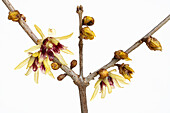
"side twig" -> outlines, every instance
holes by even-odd
[[[166,23],[170,20],[170,15],[169,15],[155,27],[148,33],[142,38],[129,48],[125,51],[125,52],[129,54],[131,52],[138,47],[143,43],[145,39],[152,35],[158,30]],[[88,75],[85,79],[85,83],[89,83],[90,80],[94,79],[95,76],[97,76],[97,72],[101,69],[107,69],[114,66],[114,64],[118,62],[120,60],[113,58],[110,62],[96,71]]]
[[[19,24],[24,30],[28,35],[34,42],[36,45],[37,43],[37,41],[38,39],[29,27],[25,21],[21,18],[18,23],[19,23]],[[68,74],[66,75],[68,75],[72,78],[75,83],[79,82],[78,75],[72,70],[68,67],[64,65],[61,65],[61,69],[65,72]],[[11,3],[7,0],[2,0],[5,5],[6,5],[9,10],[10,11],[14,11],[15,10]],[[55,62],[56,62],[60,64],[61,64],[57,58],[55,56],[54,61]]]

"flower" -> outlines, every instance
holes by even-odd
[[[106,73],[103,75],[107,75],[107,76],[103,78],[104,77],[100,77],[102,76],[101,74],[98,80],[95,84],[94,88],[95,88],[94,92],[90,100],[93,100],[96,96],[98,92],[100,86],[101,94],[101,98],[105,98],[106,94],[106,87],[108,88],[108,92],[109,94],[111,93],[113,88],[115,88],[114,83],[117,87],[122,88],[124,88],[120,86],[119,83],[125,84],[129,84],[125,82],[126,80],[126,79],[118,75],[111,73],[117,70],[112,70],[108,72],[105,72],[108,70],[103,69],[102,68],[103,72],[101,71],[102,73]],[[107,73],[109,74],[106,74]]]
[[[82,38],[87,40],[87,39],[91,40],[95,39],[93,38],[96,37],[94,32],[88,27],[85,27],[81,29],[81,34],[80,35]]]
[[[157,50],[162,51],[162,47],[160,42],[155,38],[151,36],[147,38],[146,43],[146,44],[150,50],[152,50],[156,51]]]
[[[33,53],[29,53],[32,55],[20,63],[16,68],[15,66],[15,70],[22,68],[23,66],[27,64],[26,70],[27,68],[28,70],[25,75],[28,76],[31,72],[31,70],[34,71],[34,80],[38,85],[39,73],[39,69],[40,69],[42,73],[47,74],[53,78],[54,78],[53,73],[52,74],[50,66],[50,62],[47,56],[42,62],[39,62],[39,60],[40,52],[37,52]]]
[[[134,71],[130,66],[129,68],[129,64],[123,64],[125,63],[121,64],[122,65],[119,64],[117,65],[119,69],[119,73],[123,75],[124,78],[129,80],[129,82],[132,77],[132,73],[133,75]]]
[[[82,21],[83,26],[84,25],[86,25],[90,26],[94,24],[94,18],[89,16],[85,16]]]
[[[66,65],[67,65],[67,64],[64,59],[60,53],[60,51],[61,51],[68,54],[74,54],[69,50],[68,50],[66,46],[63,45],[58,41],[61,40],[67,39],[71,37],[73,33],[70,34],[70,35],[59,37],[54,37],[54,36],[56,33],[55,29],[49,29],[48,32],[48,37],[45,37],[45,36],[40,28],[36,25],[34,25],[35,28],[42,38],[41,40],[38,40],[38,45],[36,45],[32,47],[27,50],[24,51],[27,52],[31,52],[35,50],[40,49],[40,55],[39,62],[43,61],[46,57],[47,55],[50,61],[52,61],[54,57],[54,56],[58,58],[61,63],[61,64]]]
[[[131,60],[128,56],[128,54],[122,50],[117,50],[119,51],[115,51],[114,56],[116,59],[123,59],[127,61]]]

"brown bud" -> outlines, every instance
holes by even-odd
[[[75,68],[77,64],[77,60],[72,60],[70,64],[70,69],[74,68],[74,66]]]
[[[60,67],[60,65],[58,63],[54,62],[51,64],[52,69],[54,70],[58,70]]]
[[[89,16],[85,16],[82,21],[83,26],[84,25],[86,25],[90,26],[94,24],[94,18]]]
[[[68,74],[60,74],[57,78],[58,81],[62,81],[67,75]]]
[[[151,36],[147,38],[146,43],[146,44],[150,50],[154,50],[154,51],[158,50],[162,51],[162,47],[160,42],[155,38]]]
[[[94,32],[88,27],[85,27],[81,29],[81,34],[80,35],[83,39],[87,39],[91,40],[95,39],[93,38],[96,37]]]
[[[18,22],[20,20],[21,16],[20,12],[17,10],[13,10],[15,11],[10,11],[8,17],[8,19],[14,21],[14,22]]]
[[[117,50],[119,51],[115,51],[114,56],[116,59],[123,59],[128,61],[131,60],[128,56],[128,54],[122,50]]]
[[[98,75],[99,74],[101,79],[103,79],[108,76],[108,71],[105,69],[101,69],[98,71]]]

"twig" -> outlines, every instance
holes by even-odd
[[[80,34],[79,38],[79,64],[80,72],[79,70],[80,74],[80,77],[83,82],[83,40],[81,36],[80,33],[81,35],[82,23],[82,17],[83,9],[82,5],[79,6],[77,6],[77,11],[76,12],[78,13],[79,17],[79,36]]]
[[[131,52],[142,44],[146,38],[152,35],[158,30],[166,23],[170,20],[170,15],[169,15],[162,21],[154,28],[142,38],[129,48],[126,50],[126,53],[130,53]],[[94,79],[95,76],[97,76],[97,72],[101,69],[107,69],[113,66],[115,66],[113,65],[119,61],[120,60],[113,58],[110,62],[96,71],[88,75],[85,79],[85,83],[89,83],[90,80]]]
[[[37,41],[38,39],[29,27],[25,21],[21,18],[19,22],[18,21],[19,24],[24,30],[28,35],[34,42],[36,45],[37,43]],[[78,75],[72,70],[68,67],[64,65],[61,65],[61,69],[65,72],[68,74],[66,75],[68,75],[72,78],[75,83],[79,82]],[[7,0],[2,0],[3,2],[7,7],[10,11],[14,11],[15,10],[11,3]],[[58,63],[61,64],[59,60],[55,57],[53,61]]]

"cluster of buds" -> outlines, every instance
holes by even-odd
[[[8,17],[8,19],[14,21],[14,22],[18,22],[21,18],[26,22],[26,18],[23,14],[19,14],[21,13],[17,10],[13,10],[15,11],[10,11]]]
[[[94,23],[94,18],[89,16],[85,16],[82,21],[82,25],[85,25],[87,27],[82,28],[80,32],[80,36],[84,39],[89,40],[87,39],[92,40],[94,39],[95,36],[96,38],[95,33],[87,26],[92,26]]]
[[[145,42],[149,49],[152,50],[156,51],[157,50],[162,51],[162,47],[160,42],[155,38],[151,36],[150,37],[149,36]]]

